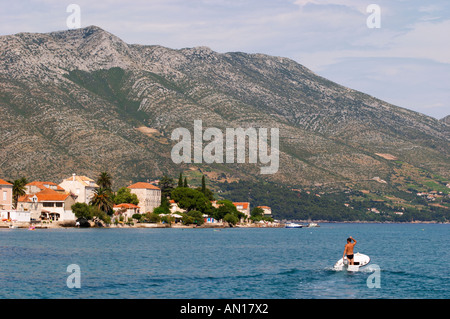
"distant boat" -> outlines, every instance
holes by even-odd
[[[309,227],[321,227],[316,223],[310,223],[306,226]]]
[[[303,226],[303,225],[295,223],[289,223],[285,225],[285,228],[302,228]]]

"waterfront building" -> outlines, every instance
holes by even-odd
[[[124,215],[124,220],[126,221],[131,220],[133,215],[135,214],[139,214],[140,212],[140,207],[136,205],[129,203],[123,203],[121,204],[114,205],[113,209],[115,213],[122,214],[123,217]]]
[[[71,207],[75,202],[75,196],[69,193],[64,193],[58,192],[49,188],[47,188],[42,191],[35,194],[27,194],[18,198],[18,210],[30,212],[30,219],[38,221],[48,220],[57,221],[72,221],[76,219],[74,214],[71,209]]]
[[[272,215],[271,208],[267,206],[257,206],[257,207],[262,209],[264,211],[263,215],[264,213],[264,217],[271,217]]]
[[[244,213],[247,217],[248,219],[250,216],[250,203],[248,202],[233,202],[233,203],[236,207],[236,208],[239,212]]]
[[[0,179],[0,210],[12,210],[13,208],[13,198],[12,191],[13,185],[10,183],[2,179]]]
[[[161,189],[156,186],[149,183],[142,182],[138,182],[129,186],[130,192],[137,195],[139,201],[139,205],[141,209],[141,213],[144,214],[148,212],[153,212],[153,209],[161,205]]]
[[[94,181],[94,180],[89,178],[85,176],[79,176],[73,173],[72,177],[62,180],[64,181],[58,185],[62,188],[67,192],[72,194],[76,196],[76,202],[89,204],[95,192],[99,187]]]
[[[3,222],[7,222],[9,223],[10,221],[17,222],[30,222],[30,212],[28,211],[7,210],[0,210],[0,217],[2,221]]]

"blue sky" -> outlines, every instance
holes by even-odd
[[[0,35],[12,34],[20,32],[47,32],[67,29],[66,20],[70,13],[66,12],[67,5],[74,3],[81,7],[81,26],[96,25],[118,36],[128,43],[157,44],[172,48],[207,46],[218,52],[241,51],[251,53],[261,53],[292,58],[317,73],[338,83],[364,92],[391,103],[435,117],[440,118],[450,114],[450,0],[427,1],[407,0],[271,0],[138,0],[132,1],[104,0],[91,1],[83,0],[34,0],[10,1],[0,0]],[[381,28],[367,28],[366,20],[372,14],[366,10],[370,4],[377,4],[381,10]]]

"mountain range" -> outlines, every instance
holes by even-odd
[[[96,26],[48,33],[20,33],[0,37],[0,176],[4,179],[14,179],[25,175],[30,180],[45,180],[58,182],[74,173],[93,177],[106,170],[113,176],[116,187],[132,182],[157,179],[166,174],[176,178],[180,171],[203,173],[215,186],[225,181],[247,180],[278,183],[295,187],[313,188],[317,187],[395,190],[420,187],[431,181],[440,185],[450,181],[449,139],[450,133],[449,117],[441,120],[390,104],[371,96],[325,79],[302,65],[288,58],[238,52],[218,53],[206,47],[171,49],[156,45],[127,44],[116,36]],[[260,175],[260,164],[175,164],[170,156],[175,141],[170,140],[172,131],[180,126],[193,131],[194,120],[202,120],[203,127],[230,128],[279,128],[280,160],[278,172],[272,175]]]

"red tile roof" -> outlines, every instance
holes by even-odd
[[[18,200],[18,202],[32,202],[31,198],[35,195],[38,199],[38,202],[47,201],[65,201],[70,194],[57,192],[51,189],[46,188],[46,189],[33,195],[28,195],[20,196]]]
[[[0,179],[0,185],[11,185],[12,187],[12,184],[2,179]]]
[[[128,187],[128,188],[133,189],[151,189],[160,190],[160,188],[149,183],[142,182],[138,182],[138,183],[133,184],[129,186]]]
[[[43,190],[47,188],[49,188],[44,185],[56,186],[56,189],[60,191],[64,191],[64,189],[55,183],[51,182],[35,181],[34,181],[27,184],[25,185],[28,186],[35,186]]]
[[[232,203],[236,206],[242,206],[244,210],[245,209],[248,209],[249,202],[234,202]]]

